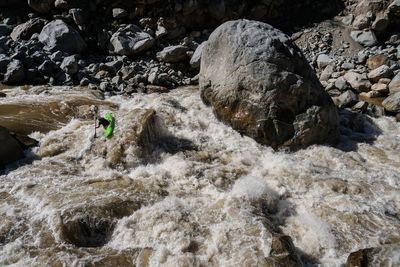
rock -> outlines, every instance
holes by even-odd
[[[190,63],[191,67],[194,69],[199,69],[200,67],[202,53],[204,46],[206,42],[204,42],[198,46],[195,51],[191,58]]]
[[[385,109],[386,110],[393,113],[399,113],[400,111],[400,92],[396,92],[398,93],[395,93],[386,98],[382,103],[382,104]]]
[[[0,93],[0,98],[5,98],[7,95],[5,93],[1,92]]]
[[[374,91],[379,92],[380,97],[381,96],[384,96],[388,94],[389,92],[388,85],[383,83],[377,83],[373,85],[372,84],[371,90]]]
[[[344,25],[349,26],[353,23],[354,17],[354,15],[350,14],[342,18],[342,22]]]
[[[72,75],[78,72],[79,68],[78,63],[79,58],[75,55],[71,55],[73,56],[65,57],[60,67],[67,73],[71,75]]]
[[[20,84],[24,81],[25,77],[25,72],[24,67],[21,61],[16,59],[14,59],[8,64],[6,73],[4,77],[4,84]]]
[[[400,73],[398,73],[392,80],[389,84],[388,86],[389,88],[390,93],[392,94],[398,92],[400,92]]]
[[[176,45],[178,46],[171,46],[164,48],[161,52],[157,53],[157,59],[162,62],[173,63],[184,61],[187,59],[187,54],[188,48],[184,46],[180,45]]]
[[[5,55],[4,54],[0,54],[0,73],[5,73],[7,71],[7,67],[8,65],[11,61],[11,59]]]
[[[57,65],[57,64],[50,60],[45,60],[38,68],[39,72],[47,76],[51,76],[59,71],[60,69]]]
[[[389,18],[395,18],[400,16],[400,0],[394,0],[389,6],[387,9],[387,11]]]
[[[319,69],[322,69],[334,62],[334,58],[331,57],[331,56],[324,54],[322,54],[317,57],[317,65]]]
[[[113,18],[118,19],[123,19],[123,18],[127,17],[128,13],[125,9],[119,8],[114,8],[112,11]]]
[[[377,91],[371,91],[367,92],[361,92],[359,95],[359,97],[370,98],[370,99],[373,98],[381,97],[381,94]]]
[[[164,37],[168,35],[168,31],[164,26],[160,25],[159,26],[158,24],[157,29],[155,34],[157,39],[163,38]]]
[[[321,74],[320,79],[320,81],[328,81],[331,77],[333,73],[335,68],[334,64],[331,64],[326,67],[325,68]]]
[[[35,33],[40,33],[46,22],[45,20],[39,18],[35,18],[26,22],[15,27],[10,35],[11,38],[15,41],[23,40],[27,40],[31,38],[31,36]]]
[[[369,267],[400,266],[400,259],[398,256],[400,249],[400,244],[387,244],[389,245],[384,245],[380,247],[363,249],[357,251],[350,254],[347,260],[346,267]]]
[[[336,143],[338,136],[338,117],[336,109],[329,95],[324,91],[315,74],[297,46],[293,44],[290,38],[278,30],[267,24],[254,21],[238,20],[224,23],[213,32],[203,49],[199,83],[203,102],[212,106],[217,117],[230,125],[236,130],[253,138],[260,143],[271,146],[275,148],[284,147],[295,149],[318,143]]]
[[[4,165],[11,163],[18,160],[22,159],[24,155],[21,147],[17,140],[12,137],[6,128],[0,126],[0,141],[1,145],[0,154],[0,167],[4,167]]]
[[[390,23],[388,16],[383,14],[378,14],[374,22],[372,24],[371,28],[375,33],[380,34],[385,33],[388,27],[389,27]]]
[[[362,30],[368,28],[370,26],[371,22],[371,18],[362,14],[360,15],[359,15],[354,19],[353,26],[354,29]]]
[[[303,265],[297,252],[290,236],[282,235],[277,235],[272,237],[270,253],[269,257],[266,258],[266,266],[301,266]]]
[[[80,86],[88,86],[90,84],[90,80],[87,78],[82,78],[80,82]]]
[[[37,12],[40,13],[49,13],[53,7],[54,1],[55,0],[28,0],[28,5]]]
[[[115,53],[119,55],[131,56],[148,50],[153,48],[155,44],[155,41],[153,37],[147,33],[141,31],[140,28],[134,25],[128,25],[127,27],[121,28],[115,33],[112,36],[110,40],[110,50]]]
[[[369,57],[367,61],[367,65],[370,70],[373,70],[383,65],[389,65],[389,60],[387,56],[383,55],[374,55],[370,57]]]
[[[352,88],[358,92],[364,92],[369,91],[372,85],[370,81],[368,79],[366,74],[360,74],[355,72],[349,71],[344,75],[344,79],[350,84]]]
[[[383,65],[375,69],[368,73],[368,77],[371,81],[376,82],[383,78],[389,78],[393,77],[393,71],[387,65]]]
[[[74,29],[61,20],[54,20],[44,26],[39,36],[39,41],[45,45],[45,49],[52,52],[59,51],[69,54],[78,54],[82,52],[86,49],[86,44],[78,32]]]
[[[10,35],[11,31],[12,33],[13,28],[11,26],[4,24],[0,24],[0,37],[2,36],[6,36]]]
[[[355,68],[355,64],[347,62],[346,62],[342,64],[341,67],[342,69],[347,70],[353,69]]]
[[[362,113],[366,112],[368,107],[368,103],[364,101],[360,101],[351,108],[356,111],[361,111]]]
[[[54,7],[58,9],[62,9],[66,10],[69,9],[69,6],[67,1],[65,0],[56,0],[54,4],[56,6]]]
[[[351,107],[357,103],[358,102],[358,98],[351,90],[347,90],[347,91],[341,94],[337,99],[337,104],[339,108],[344,108]]]
[[[373,32],[369,30],[365,30],[367,31],[352,31],[350,34],[353,40],[360,44],[364,46],[369,47],[376,45],[378,42],[377,38]]]
[[[81,30],[84,29],[85,21],[84,17],[83,10],[79,8],[73,8],[69,10],[69,13],[72,17],[76,25],[78,25]]]
[[[347,81],[343,78],[345,77],[339,77],[335,82],[335,87],[341,91],[343,92],[344,91],[349,88]]]

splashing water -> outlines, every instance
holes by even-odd
[[[341,266],[351,251],[400,241],[399,179],[400,175],[400,125],[391,118],[384,117],[372,120],[382,131],[373,144],[358,143],[356,148],[349,152],[325,146],[313,146],[295,153],[277,152],[241,135],[217,120],[210,109],[202,104],[196,88],[181,88],[166,94],[136,95],[132,98],[112,97],[104,101],[92,96],[77,105],[74,97],[82,99],[82,93],[77,93],[65,104],[69,107],[103,103],[102,111],[112,110],[117,120],[114,139],[93,138],[93,121],[76,115],[83,109],[72,107],[69,121],[58,121],[56,127],[46,133],[35,132],[31,136],[41,143],[30,155],[32,161],[18,167],[12,166],[0,177],[0,213],[3,221],[0,227],[0,265],[31,266],[82,266],[86,264],[129,266],[133,264],[144,266],[256,266],[268,264],[273,237],[278,234],[290,236],[303,262],[325,266]],[[155,110],[170,135],[176,139],[174,149],[167,149],[159,143],[144,160],[125,130],[134,127],[141,110]],[[19,92],[4,99],[21,105],[22,99],[36,101],[39,95]],[[346,143],[348,137],[342,135],[342,144]],[[51,96],[55,104],[59,99],[55,96]],[[57,96],[65,100],[64,92]],[[41,99],[45,104],[49,98]]]

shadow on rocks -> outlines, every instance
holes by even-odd
[[[341,150],[347,152],[353,151],[357,151],[359,143],[366,143],[371,144],[375,141],[378,136],[382,134],[382,130],[366,115],[345,109],[339,110],[340,124],[340,141],[336,147]]]

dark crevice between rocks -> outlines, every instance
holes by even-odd
[[[118,219],[130,215],[136,210],[140,208],[141,204],[130,201],[115,200],[100,206],[85,207],[66,211],[61,217],[61,235],[63,240],[78,247],[101,247],[108,243],[112,235]]]
[[[110,239],[115,225],[115,223],[109,220],[100,218],[92,217],[85,215],[78,219],[68,222],[63,225],[63,233],[69,243],[73,244],[78,247],[101,247],[107,243]]]

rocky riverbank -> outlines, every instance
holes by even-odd
[[[244,17],[268,22],[290,33],[319,75],[320,80],[339,108],[348,108],[375,116],[386,114],[395,115],[400,112],[399,94],[400,88],[399,75],[400,37],[396,30],[399,25],[400,2],[396,1],[331,1],[327,3],[318,1],[306,1],[295,4],[291,1],[219,1],[210,3],[206,0],[200,1],[160,1],[120,2],[100,1],[96,5],[90,1],[34,1],[0,2],[0,82],[16,85],[25,84],[80,85],[100,90],[108,95],[123,94],[128,95],[138,92],[166,92],[178,86],[197,84],[202,49],[211,32],[223,21]],[[309,16],[307,20],[297,18],[289,14],[297,12]],[[331,20],[303,28],[308,23],[327,18]],[[393,96],[381,104],[389,94]]]

